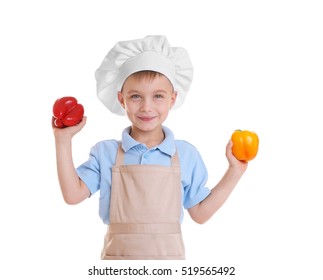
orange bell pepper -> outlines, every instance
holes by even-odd
[[[238,130],[237,130],[232,134],[231,139],[233,143],[232,152],[235,157],[239,160],[244,161],[249,161],[255,158],[257,154],[258,151],[259,139],[256,133],[245,130],[244,131]]]

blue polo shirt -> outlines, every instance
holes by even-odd
[[[125,153],[124,158],[124,164],[149,164],[171,166],[171,158],[177,150],[179,155],[181,171],[182,197],[182,202],[185,209],[191,208],[203,200],[210,194],[210,190],[205,186],[208,178],[207,170],[203,161],[199,153],[195,147],[187,142],[182,140],[175,140],[172,131],[166,127],[163,127],[165,138],[163,142],[157,146],[149,149],[143,144],[136,141],[129,135],[130,126],[123,131],[121,144]],[[99,216],[105,224],[109,224],[110,210],[110,202],[112,171],[112,167],[115,163],[118,146],[121,141],[113,140],[106,140],[97,143],[95,146],[91,148],[89,159],[76,169],[79,177],[87,186],[92,194],[100,190],[99,207]],[[183,219],[183,211],[182,209],[181,223]]]

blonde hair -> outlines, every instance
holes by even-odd
[[[158,76],[164,76],[164,75],[158,72],[150,70],[142,70],[144,71],[139,71],[132,74],[128,77],[133,77],[139,80],[143,79],[147,79],[151,81],[151,80],[155,79]]]

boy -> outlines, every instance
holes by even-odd
[[[91,150],[89,160],[76,169],[73,165],[71,143],[72,137],[82,129],[86,122],[86,116],[77,126],[54,130],[57,155],[58,177],[64,199],[69,204],[77,204],[90,196],[100,189],[100,203],[99,214],[104,223],[109,225],[101,255],[102,259],[185,259],[185,252],[180,227],[183,217],[183,206],[187,209],[192,219],[198,223],[204,223],[221,207],[247,168],[247,163],[236,160],[231,151],[232,144],[230,140],[226,148],[226,154],[229,164],[228,170],[218,184],[211,190],[205,187],[207,179],[207,171],[197,149],[185,141],[175,140],[172,131],[162,125],[171,108],[180,106],[184,100],[192,79],[192,66],[185,49],[171,47],[164,36],[148,36],[139,40],[118,42],[105,58],[96,74],[99,99],[113,112],[120,115],[126,113],[132,125],[123,131],[121,141],[111,140],[98,142]]]

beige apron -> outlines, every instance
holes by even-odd
[[[110,209],[110,224],[104,242],[104,247],[102,251],[102,259],[108,260],[125,259],[185,259],[184,246],[181,232],[180,221],[182,203],[181,192],[181,183],[179,159],[177,153],[171,158],[172,166],[148,165],[123,165],[124,152],[119,144],[117,155],[116,164],[112,170],[112,183]]]

